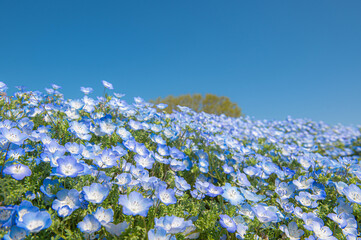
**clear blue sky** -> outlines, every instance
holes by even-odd
[[[361,124],[361,0],[336,1],[332,0],[273,1],[193,0],[110,1],[74,0],[51,1],[47,0],[25,1],[1,0],[0,5],[0,81],[7,83],[12,91],[16,85],[25,85],[31,90],[41,90],[53,83],[63,86],[62,92],[69,98],[81,97],[80,86],[89,86],[95,89],[93,96],[102,94],[101,80],[112,82],[117,92],[127,94],[127,99],[139,95],[147,100],[155,98],[188,93],[210,93],[227,96],[241,107],[244,113],[259,119],[284,119],[287,115],[310,118],[317,121],[322,120],[327,123]]]

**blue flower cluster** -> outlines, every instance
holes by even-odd
[[[114,93],[95,98],[90,97],[93,88],[81,87],[84,96],[80,99],[64,99],[59,86],[53,84],[46,92],[26,91],[22,86],[11,98],[4,93],[0,99],[0,183],[1,187],[0,204],[0,237],[7,239],[21,239],[37,235],[41,239],[59,238],[66,239],[135,239],[139,238],[158,239],[316,239],[324,240],[341,239],[356,240],[360,234],[361,212],[361,194],[360,129],[339,125],[333,126],[304,119],[288,118],[284,121],[260,121],[247,117],[235,118],[194,112],[191,108],[179,106],[179,110],[170,114],[165,112],[166,104],[153,105],[136,96],[131,104],[121,99],[125,94]],[[102,80],[105,91],[113,90],[113,84]],[[0,82],[0,91],[6,92],[7,87],[5,83]]]

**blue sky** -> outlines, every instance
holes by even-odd
[[[341,1],[337,0],[273,1],[207,0],[157,1],[94,1],[90,0],[36,1],[20,1],[2,0],[0,4],[0,81],[6,82],[12,91],[16,85],[24,85],[33,90],[41,90],[53,83],[63,86],[62,92],[69,98],[81,97],[80,86],[89,86],[95,89],[93,96],[102,94],[101,80],[106,80],[114,85],[116,92],[125,93],[128,100],[135,96],[140,96],[147,100],[170,95],[179,95],[189,93],[210,93],[227,96],[241,107],[244,113],[259,119],[283,119],[290,115],[294,117],[304,117],[332,124],[361,124],[361,0]]]

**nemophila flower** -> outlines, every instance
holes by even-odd
[[[175,193],[173,189],[166,189],[166,187],[160,187],[157,194],[158,199],[167,206],[171,204],[175,204],[177,202],[177,198],[175,197]]]
[[[347,219],[349,215],[350,214],[344,213],[340,213],[342,214],[338,215],[334,213],[331,213],[326,216],[338,224],[341,229],[345,228],[347,225]]]
[[[10,159],[11,157],[13,160],[17,160],[21,157],[25,155],[25,150],[22,148],[18,148],[10,150],[9,149],[6,160]]]
[[[176,188],[182,191],[186,191],[191,189],[191,187],[183,177],[175,176],[175,182]]]
[[[171,147],[169,148],[170,152],[170,156],[173,158],[178,159],[183,159],[187,156],[184,153],[175,147]]]
[[[226,164],[225,164],[222,166],[224,173],[229,174],[235,172],[234,168],[233,167]]]
[[[109,223],[105,225],[106,230],[111,234],[119,237],[126,229],[128,226],[127,222],[125,221],[122,222],[118,224]]]
[[[128,150],[133,151],[135,150],[136,145],[136,141],[132,138],[129,139],[124,141],[123,144]]]
[[[5,83],[0,81],[0,92],[6,92],[8,88],[6,84]]]
[[[137,164],[138,165],[144,168],[148,169],[152,169],[153,165],[155,161],[151,154],[149,154],[145,156],[143,156],[138,154],[134,156],[134,159]]]
[[[342,230],[343,234],[349,239],[355,239],[358,235],[359,233],[357,229],[358,229],[358,225],[356,219],[351,217],[346,219],[347,223],[347,224]]]
[[[337,201],[339,204],[338,206],[333,209],[335,213],[339,214],[344,213],[352,214],[353,213],[353,209],[351,205],[347,203],[346,203],[344,198],[338,198]]]
[[[222,187],[224,192],[223,191],[222,197],[224,197],[226,201],[230,202],[231,204],[236,206],[237,205],[241,204],[244,200],[244,198],[239,192],[237,189],[237,187],[232,187],[231,184],[227,183],[226,183],[224,187]]]
[[[157,153],[158,151],[159,155],[164,156],[169,156],[169,150],[168,146],[164,145],[158,144],[157,149]]]
[[[298,190],[305,190],[311,188],[312,185],[314,181],[312,178],[308,179],[304,176],[300,176],[298,179],[294,180],[293,179],[293,184],[296,186]]]
[[[93,93],[93,89],[90,87],[81,87],[80,90],[86,95],[91,93],[92,91]]]
[[[80,197],[79,193],[76,189],[66,190],[68,189],[64,189],[59,191],[56,195],[57,200],[56,198],[53,202],[52,205],[52,210],[53,208],[57,212],[60,217],[65,217],[70,215],[77,209],[81,207]]]
[[[111,120],[105,119],[107,120],[101,121],[99,123],[99,128],[101,132],[105,134],[110,135],[115,131],[116,127],[116,126]]]
[[[11,175],[11,177],[17,180],[21,180],[25,178],[26,177],[31,176],[32,173],[29,167],[25,165],[21,164],[13,164],[15,165],[11,165],[4,168],[3,173],[9,175]]]
[[[26,200],[23,200],[20,205],[15,207],[17,218],[16,217],[16,222],[18,223],[23,221],[23,216],[26,214],[30,212],[38,212],[39,210],[39,208],[32,205],[32,203]]]
[[[63,146],[65,147],[67,151],[73,155],[78,155],[82,154],[83,148],[84,150],[84,145],[81,144],[68,142]]]
[[[43,152],[47,152],[52,154],[56,154],[63,155],[66,151],[65,147],[61,145],[55,140],[53,138],[50,143],[46,144],[45,145],[45,151]]]
[[[275,191],[279,196],[282,199],[287,199],[291,197],[295,190],[295,187],[292,182],[288,183],[284,182],[280,182],[275,190]]]
[[[123,127],[121,127],[117,129],[116,132],[122,139],[123,140],[125,141],[133,138],[132,134],[127,130]]]
[[[311,194],[307,192],[301,191],[303,192],[299,192],[298,196],[295,197],[295,199],[303,205],[303,206],[312,208],[316,208],[318,205],[317,201],[313,201],[313,198]]]
[[[10,228],[10,232],[4,235],[3,239],[6,240],[20,240],[25,239],[28,234],[26,230],[25,229],[14,225]]]
[[[337,240],[337,238],[333,237],[333,233],[329,228],[329,227],[323,225],[318,222],[314,222],[312,226],[313,231],[316,236],[318,239],[323,240]]]
[[[243,173],[241,173],[238,169],[237,171],[236,178],[236,182],[239,186],[246,187],[250,187],[251,185],[251,184],[247,178],[247,176]]]
[[[223,191],[222,187],[218,187],[210,183],[209,184],[206,190],[206,195],[211,197],[215,197],[219,195],[223,194],[224,191]]]
[[[253,176],[257,176],[261,174],[261,169],[259,167],[255,166],[249,166],[243,169],[244,173],[245,173],[250,176],[252,177]]]
[[[17,223],[17,226],[23,228],[28,231],[30,232],[34,232],[36,233],[44,229],[45,229],[49,228],[52,222],[51,217],[49,213],[45,211],[39,211],[37,212],[31,212],[27,213],[22,217],[22,221]]]
[[[237,224],[237,228],[236,235],[237,239],[243,239],[247,233],[247,231],[249,227],[246,225],[239,223],[241,224]]]
[[[28,137],[28,135],[21,132],[19,129],[15,128],[8,129],[6,128],[1,128],[0,131],[3,137],[9,141],[9,142],[20,146],[21,145],[23,144],[24,140],[26,140]]]
[[[100,222],[92,215],[89,215],[89,214],[84,217],[83,221],[79,222],[77,225],[77,226],[81,232],[87,233],[90,234],[94,233],[100,230],[101,226]]]
[[[106,197],[107,197],[109,193],[109,189],[107,186],[97,183],[93,183],[89,186],[87,186],[83,187],[84,199],[89,202],[91,202],[95,204],[99,204],[103,202]]]
[[[149,154],[149,152],[145,145],[141,143],[136,142],[135,149],[134,149],[136,153],[142,156],[148,156]]]
[[[258,202],[265,198],[265,196],[261,195],[257,195],[257,194],[243,188],[238,188],[242,191],[241,192],[246,199],[253,202]]]
[[[185,231],[187,227],[192,226],[193,224],[191,220],[185,221],[185,219],[180,217],[172,216],[163,216],[165,217],[156,218],[154,219],[155,223],[155,227],[159,227],[162,228],[167,231],[167,233],[173,234],[180,233]]]
[[[162,157],[162,156],[157,153],[154,153],[154,159],[158,162],[162,163],[163,164],[170,164],[170,160],[167,158]]]
[[[170,162],[170,168],[174,171],[183,171],[187,168],[185,164],[184,165],[183,161],[180,161],[173,159]]]
[[[202,173],[208,173],[209,164],[207,160],[203,159],[199,159],[198,163],[199,169]]]
[[[90,131],[89,133],[89,128],[86,123],[75,121],[71,122],[70,122],[68,130],[82,140],[87,140],[88,142],[91,138]]]
[[[322,184],[314,182],[312,186],[312,188],[313,196],[312,194],[313,199],[318,200],[324,200],[326,197],[325,187]]]
[[[59,158],[57,161],[58,165],[55,169],[54,167],[53,170],[52,175],[55,175],[61,177],[72,177],[72,178],[76,177],[84,170],[84,166],[80,163],[78,163],[76,159],[74,157],[70,156],[66,156],[62,158]]]
[[[112,90],[113,90],[113,85],[110,83],[104,80],[102,80],[102,83],[104,87],[109,89]]]
[[[276,212],[272,211],[272,209],[267,206],[266,206],[259,204],[254,207],[252,207],[252,209],[255,214],[255,215],[260,222],[265,223],[272,222],[276,222],[280,221],[280,220]]]
[[[120,195],[119,198],[118,204],[122,205],[123,207],[123,214],[128,215],[134,215],[132,216],[139,215],[145,217],[146,217],[149,209],[153,204],[153,200],[146,198],[144,198],[143,195],[135,191],[134,191],[129,194],[129,196],[125,195]]]
[[[94,160],[97,165],[101,168],[110,168],[118,165],[117,164],[118,156],[112,150],[108,149],[104,149],[102,153],[100,155],[96,156]]]
[[[53,191],[53,189],[58,185],[60,187],[62,187],[57,179],[52,180],[51,178],[46,178],[45,180],[44,178],[43,184],[44,185],[40,186],[40,191],[48,197],[51,198],[55,197],[56,192],[55,194]]]
[[[151,240],[175,240],[176,238],[177,237],[173,236],[172,235],[167,233],[167,231],[160,227],[157,228],[153,229],[152,229],[148,231],[148,239]]]
[[[279,202],[281,206],[286,213],[293,213],[295,209],[293,203],[290,202],[286,199],[281,200],[283,199],[278,200],[277,198],[277,202]]]
[[[240,210],[239,208],[238,213],[248,217],[253,220],[255,216],[255,214],[251,206],[247,203],[246,203],[242,205],[241,204]]]
[[[15,210],[13,206],[0,206],[0,228],[4,227],[8,227],[12,225],[13,221],[13,217],[15,213]]]
[[[123,173],[121,174],[116,176],[115,180],[117,181],[115,182],[114,183],[120,186],[125,186],[131,182],[132,180],[132,175],[129,173]]]
[[[105,209],[102,207],[98,207],[94,214],[93,214],[96,219],[101,223],[101,225],[105,226],[110,223],[114,221],[113,220],[114,213],[112,209]]]
[[[302,218],[305,224],[303,225],[305,229],[310,230],[308,231],[313,231],[313,226],[315,222],[316,222],[323,226],[324,224],[323,220],[317,217],[314,213],[310,212],[311,213],[304,213],[302,214]]]
[[[156,143],[160,145],[166,145],[166,141],[159,135],[152,133],[150,137],[151,140],[155,143]]]
[[[227,231],[232,233],[236,232],[237,228],[236,224],[232,218],[227,215],[218,215],[220,216],[220,220],[219,221],[222,227],[227,229]]]
[[[301,238],[301,237],[304,233],[304,231],[300,229],[299,230],[296,222],[291,222],[287,225],[289,226],[283,225],[280,226],[280,230],[285,233],[288,238],[292,240],[297,240]]]
[[[351,184],[343,189],[343,192],[349,201],[353,203],[361,204],[361,189],[354,184]]]
[[[134,130],[139,130],[143,129],[143,124],[142,126],[141,122],[136,121],[132,120],[129,120],[128,124],[131,129]]]

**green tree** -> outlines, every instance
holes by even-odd
[[[164,98],[159,97],[155,100],[149,101],[155,104],[163,103],[169,106],[164,110],[170,114],[173,110],[179,110],[176,105],[184,106],[192,108],[195,112],[204,112],[212,114],[218,114],[216,115],[224,114],[230,117],[241,117],[241,110],[237,104],[230,101],[229,97],[222,96],[218,96],[211,94],[206,94],[204,97],[200,94],[188,94],[175,97],[171,95]]]

